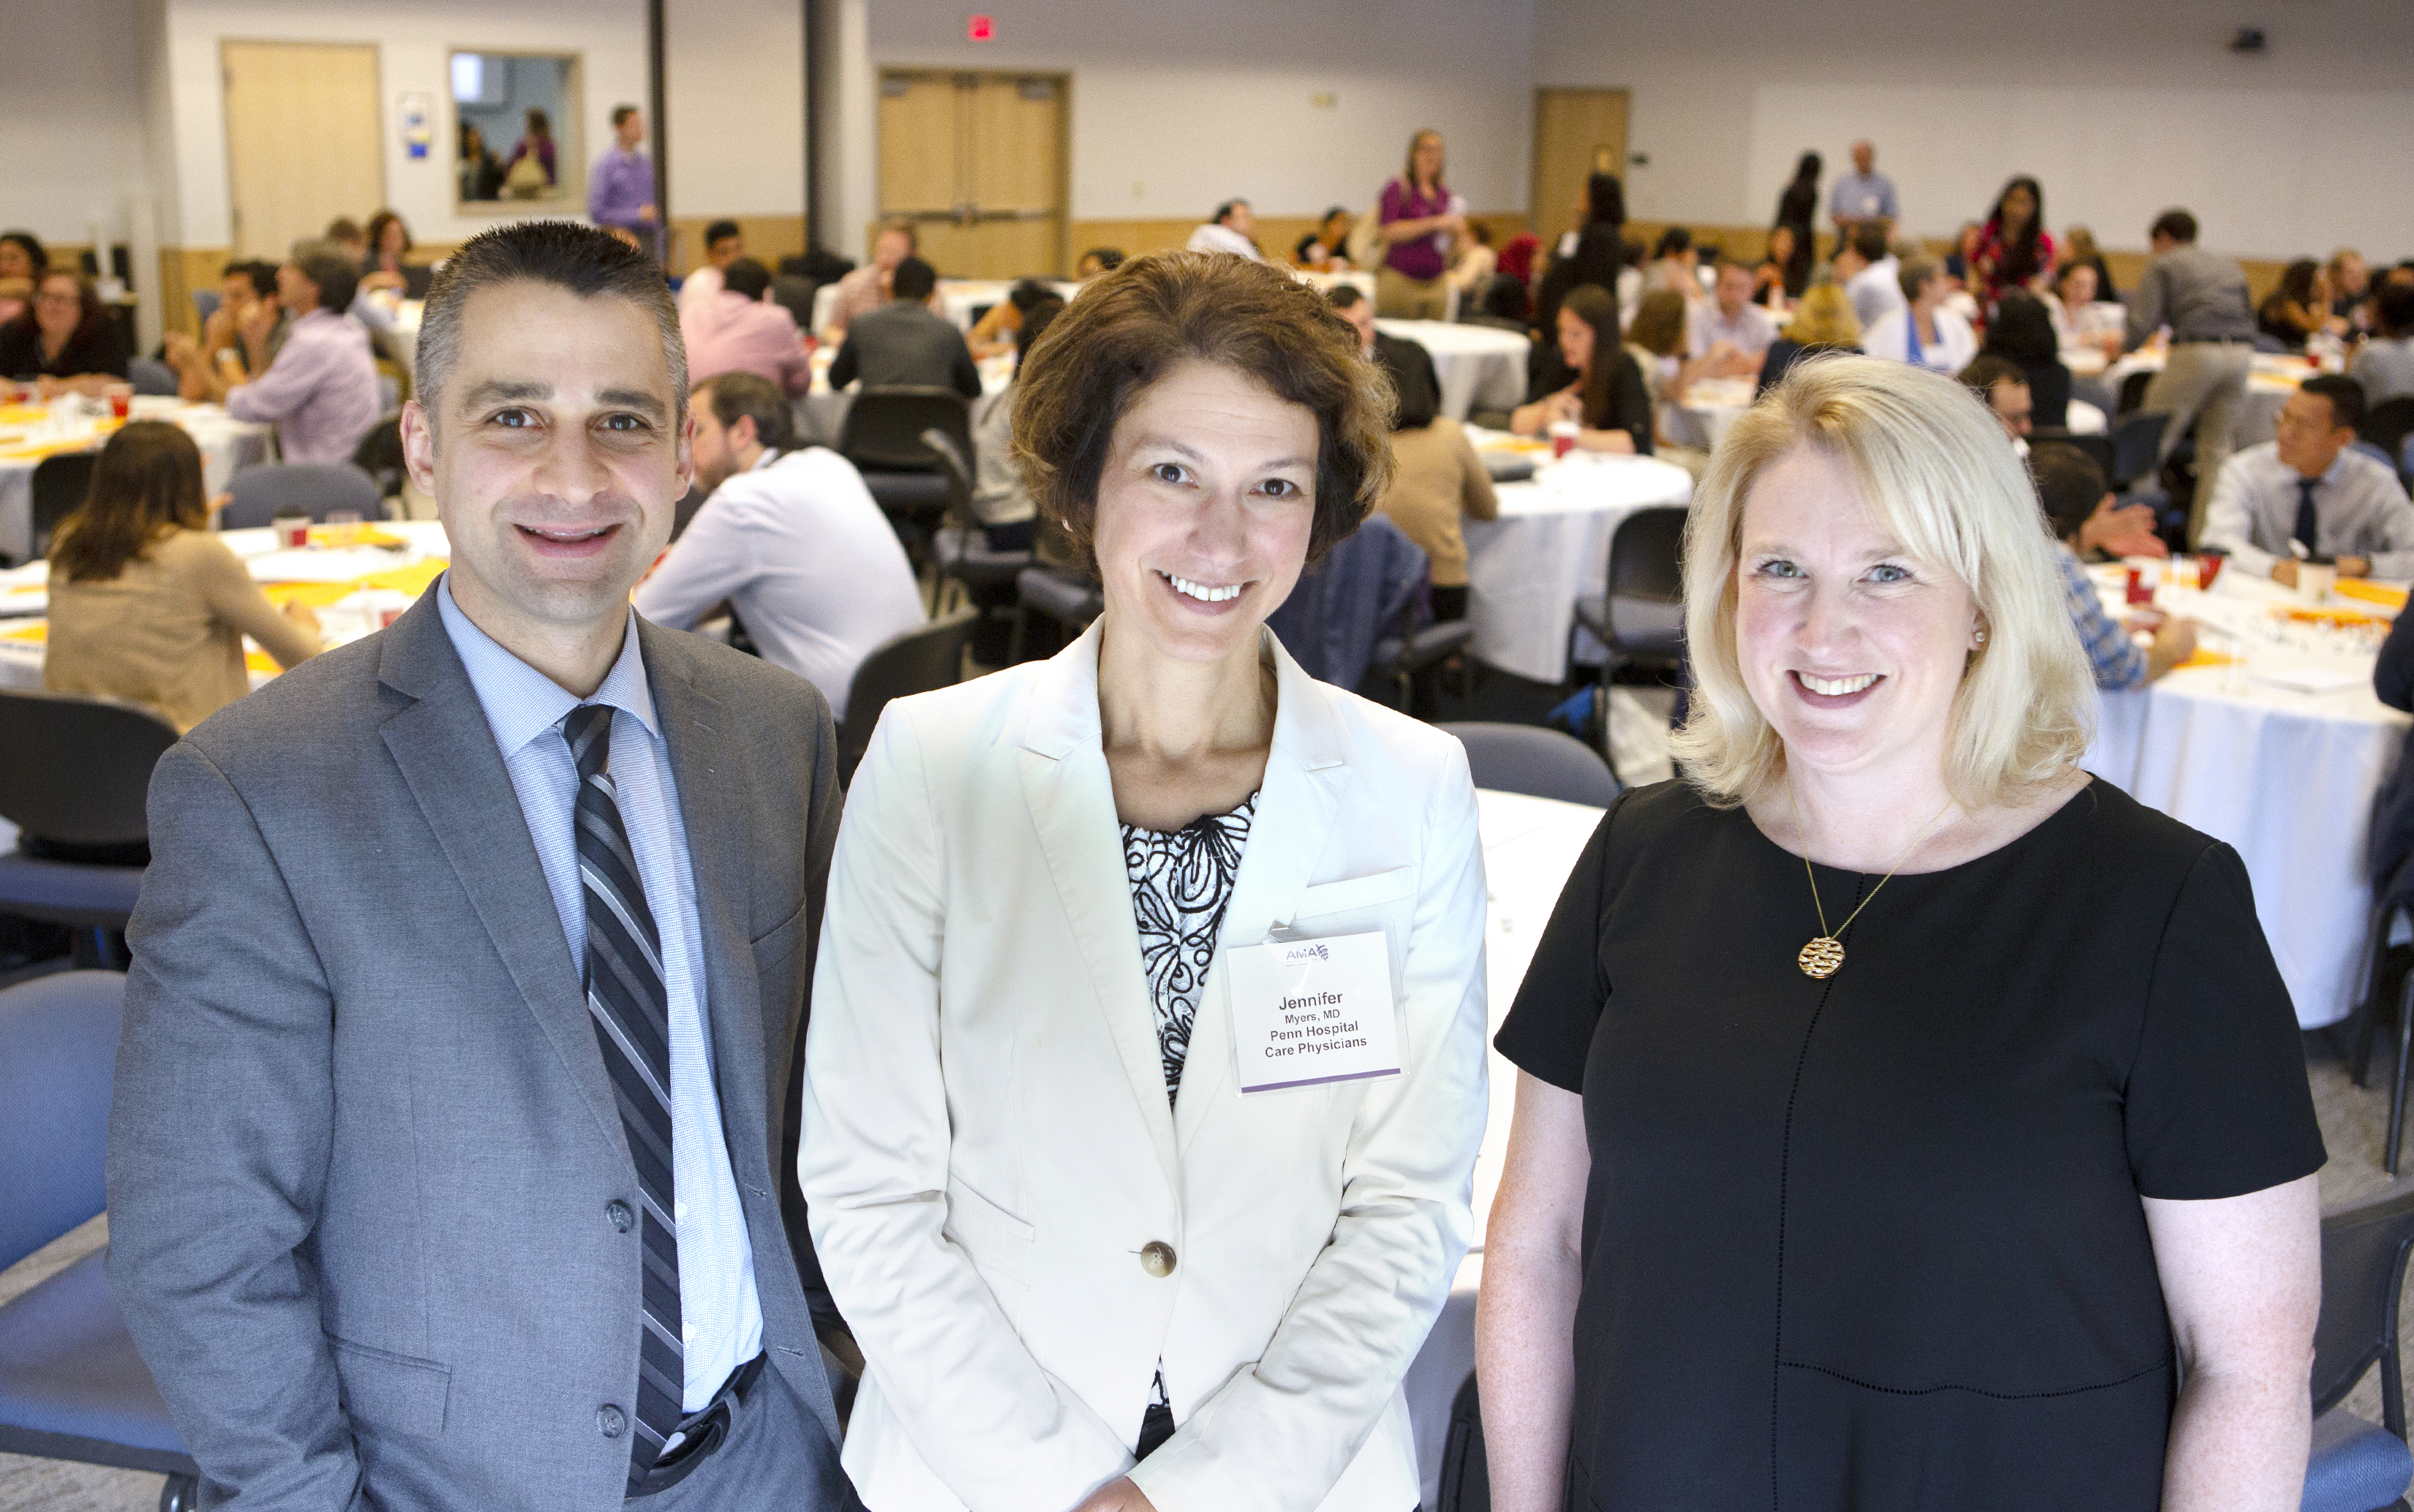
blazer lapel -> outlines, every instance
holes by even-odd
[[[1273,928],[1291,923],[1295,907],[1331,838],[1349,776],[1347,737],[1334,713],[1327,689],[1308,677],[1269,630],[1265,637],[1277,671],[1277,712],[1266,773],[1219,937],[1217,955],[1203,987],[1175,1113],[1178,1149],[1187,1149],[1224,1083],[1233,1076],[1233,1045],[1226,952],[1264,941]]]
[[[427,593],[387,631],[378,668],[380,682],[413,700],[380,726],[384,742],[527,1007],[555,1048],[607,1139],[625,1155],[625,1134],[568,942],[509,776],[473,688],[443,628],[433,593]]]
[[[1095,623],[1080,639],[1039,669],[1035,681],[1020,761],[1024,792],[1039,843],[1139,1108],[1170,1185],[1179,1192],[1173,1126],[1125,865],[1097,704],[1096,666],[1100,630]]]

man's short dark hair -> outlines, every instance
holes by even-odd
[[[756,442],[774,452],[789,450],[795,443],[793,408],[780,385],[756,373],[734,370],[703,379],[695,391],[697,397],[707,403],[717,422],[726,430],[743,417],[753,419]]]
[[[329,242],[344,243],[365,242],[365,233],[357,222],[347,216],[338,216],[330,222],[322,233],[322,239]]]
[[[305,242],[295,245],[289,259],[299,273],[319,289],[319,309],[342,313],[350,308],[357,292],[360,270],[350,255],[330,242]]]
[[[1904,260],[1899,265],[1898,283],[1907,302],[1916,302],[1921,290],[1930,281],[1942,275],[1944,267],[1936,258],[1924,254]]]
[[[2380,283],[2374,295],[2376,314],[2384,334],[2397,336],[2414,335],[2414,287],[2400,281]]]
[[[1876,222],[1864,220],[1856,224],[1851,238],[1851,245],[1855,252],[1871,263],[1883,261],[1889,252],[1885,227]]]
[[[734,260],[723,273],[723,287],[726,290],[742,295],[747,299],[759,301],[771,285],[772,276],[768,268],[759,260],[746,256]]]
[[[251,259],[231,261],[222,269],[222,278],[243,277],[251,286],[256,296],[264,299],[274,299],[276,294],[276,265],[263,260]]]
[[[1007,299],[1019,317],[1023,316],[1044,300],[1059,297],[1048,284],[1034,278],[1023,278],[1016,282],[1009,290]]]
[[[2068,442],[2048,441],[2033,444],[2029,465],[2042,507],[2056,538],[2066,541],[2077,534],[2109,491],[2109,484],[2102,467],[2085,452]]]
[[[724,218],[712,221],[707,226],[704,235],[704,243],[708,249],[726,239],[743,236],[742,229],[736,221]]]
[[[1691,233],[1684,226],[1671,226],[1661,233],[1651,255],[1654,261],[1675,255],[1679,255],[1691,248],[1693,243]]]
[[[1213,222],[1219,225],[1224,224],[1235,209],[1246,206],[1249,202],[1244,199],[1235,199],[1224,202],[1217,206],[1212,217]]]
[[[1018,366],[1023,358],[1037,342],[1056,318],[1065,310],[1066,301],[1052,292],[1024,312],[1013,337]]]
[[[639,107],[631,103],[622,103],[614,108],[610,116],[610,124],[616,129],[631,116],[638,113]]]
[[[1327,295],[1330,307],[1336,312],[1346,311],[1354,307],[1365,298],[1363,291],[1353,284],[1340,283],[1334,286]]]
[[[482,289],[518,280],[557,287],[582,298],[605,295],[626,299],[652,316],[663,341],[675,413],[684,413],[688,398],[687,362],[676,306],[659,263],[645,254],[594,228],[559,219],[519,222],[484,231],[465,242],[434,276],[424,310],[413,374],[419,398],[432,418],[439,412],[440,393],[459,354],[461,312],[470,295]]]
[[[2186,210],[2174,208],[2162,213],[2155,220],[2150,230],[2150,237],[2168,238],[2180,244],[2192,244],[2198,239],[2198,228],[2196,218]]]
[[[2307,378],[2300,385],[2300,392],[2322,397],[2329,401],[2333,427],[2356,428],[2360,426],[2366,413],[2366,396],[2360,380],[2347,376],[2331,374]]]
[[[2006,382],[2024,386],[2029,382],[2026,374],[2020,366],[2000,354],[1983,352],[1958,374],[1959,380],[1973,391],[1981,402],[1992,410],[1992,391],[1998,384]]]
[[[916,256],[909,256],[898,263],[892,276],[892,299],[899,301],[926,302],[936,289],[937,274],[931,264]]]
[[[1102,272],[1110,272],[1121,266],[1126,257],[1122,249],[1109,246],[1093,247],[1083,255],[1083,260],[1096,259]]]

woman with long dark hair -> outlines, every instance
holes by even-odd
[[[0,378],[37,384],[45,395],[67,388],[93,394],[126,378],[129,355],[126,341],[88,277],[61,268],[45,272],[35,280],[33,297],[26,312],[0,328]]]
[[[19,230],[0,231],[0,325],[16,319],[29,309],[34,284],[48,268],[48,252],[34,232]]]
[[[319,625],[312,612],[297,599],[280,613],[253,583],[241,561],[210,528],[199,451],[186,432],[161,421],[132,421],[112,435],[98,457],[87,498],[57,529],[50,558],[44,682],[52,690],[122,698],[148,705],[185,732],[249,689],[242,640],[247,634],[289,669],[320,650]]]
[[[1616,297],[1601,287],[1587,284],[1568,292],[1556,318],[1558,353],[1566,373],[1573,376],[1563,387],[1551,387],[1549,378],[1538,378],[1527,402],[1512,413],[1511,430],[1521,436],[1542,436],[1554,424],[1571,421],[1580,427],[1575,445],[1595,452],[1649,454],[1653,447],[1649,395],[1634,360],[1622,348]]]
[[[1557,310],[1571,289],[1590,284],[1611,293],[1613,300],[1623,260],[1623,242],[1626,215],[1621,183],[1615,174],[1595,171],[1587,179],[1585,200],[1586,218],[1571,255],[1554,259],[1538,292],[1533,319],[1539,338],[1546,344],[1556,343]]]
[[[2299,259],[2287,265],[2279,283],[2258,307],[2258,330],[2293,350],[2302,351],[2308,337],[2328,328],[2344,329],[2346,322],[2330,316],[2332,294],[2326,273],[2314,259]]]
[[[2000,355],[2018,364],[2026,376],[2032,396],[2032,422],[2039,430],[2056,430],[2067,427],[2067,409],[2072,389],[2072,375],[2059,358],[2059,341],[2044,302],[2023,289],[2007,289],[1997,303],[1994,318],[1988,325],[1981,351]]]
[[[2056,259],[2053,238],[2045,230],[2041,186],[2034,177],[2023,174],[2013,177],[2004,186],[1981,233],[1973,266],[1981,285],[1985,302],[1990,304],[2008,289],[2025,287],[2040,277],[2049,277]]]
[[[1819,200],[1819,184],[1824,163],[1817,152],[1804,152],[1798,161],[1795,175],[1781,194],[1771,230],[1791,229],[1790,251],[1780,264],[1782,271],[1784,297],[1789,301],[1800,299],[1809,283],[1815,253],[1814,225]]]

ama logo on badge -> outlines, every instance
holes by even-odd
[[[1321,942],[1296,946],[1287,951],[1283,958],[1286,964],[1311,958],[1330,962],[1330,950]]]

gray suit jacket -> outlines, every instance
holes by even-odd
[[[828,376],[833,388],[842,388],[859,377],[866,388],[902,386],[953,387],[968,399],[978,398],[982,391],[980,377],[963,335],[951,322],[916,302],[896,301],[853,319]]]
[[[429,592],[388,630],[315,659],[202,723],[161,760],[150,791],[151,866],[129,934],[134,948],[109,1149],[112,1279],[136,1342],[216,1494],[243,1508],[617,1508],[623,1499],[630,1439],[602,1432],[606,1404],[632,1412],[638,1371],[638,1235],[615,1228],[606,1206],[637,1201],[633,1164],[574,965],[503,762]],[[793,1181],[790,1085],[839,807],[827,706],[810,684],[751,658],[640,622],[640,645],[670,751],[701,910],[707,1015],[725,1134],[751,1237],[767,1355],[822,1421],[821,1454],[840,1437],[781,1196]]]

